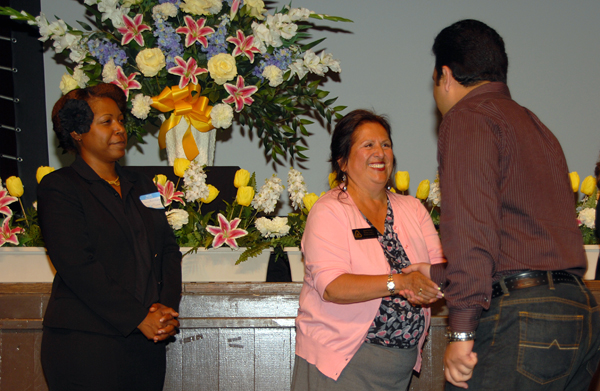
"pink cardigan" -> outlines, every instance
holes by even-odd
[[[372,275],[390,274],[390,267],[378,241],[374,239],[354,240],[352,229],[370,227],[349,195],[338,188],[330,191],[320,198],[311,209],[302,241],[302,247],[305,263],[305,274],[303,286],[300,294],[298,315],[296,319],[296,354],[317,367],[325,375],[337,381],[342,371],[361,345],[378,310],[381,299],[376,299],[365,302],[349,304],[337,304],[323,300],[324,289],[336,278],[345,273]],[[394,215],[394,227],[411,263],[427,262],[431,264],[445,262],[439,239],[429,215],[421,202],[411,196],[403,196],[388,192]],[[421,364],[421,349],[428,331],[419,340],[419,355],[414,369],[419,372]],[[425,330],[429,329],[431,311],[427,308]]]

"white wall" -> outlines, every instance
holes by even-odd
[[[513,98],[536,113],[561,141],[571,171],[579,171],[580,177],[591,175],[600,149],[600,139],[597,126],[600,122],[600,79],[597,75],[600,58],[600,24],[596,21],[600,11],[600,1],[596,0],[448,0],[442,1],[420,0],[295,0],[292,6],[308,8],[319,13],[342,16],[352,19],[354,23],[317,22],[326,30],[313,33],[315,38],[326,36],[327,40],[320,45],[341,61],[342,71],[338,81],[328,81],[324,88],[339,98],[337,104],[348,106],[348,110],[359,108],[373,108],[379,113],[388,114],[392,122],[394,147],[399,169],[409,171],[411,175],[411,194],[415,193],[419,181],[423,179],[433,180],[436,172],[436,138],[437,116],[432,94],[432,74],[434,58],[430,51],[433,39],[441,29],[460,19],[473,18],[481,20],[495,28],[504,38],[509,58],[509,85]],[[236,127],[217,144],[215,165],[238,165],[256,173],[260,182],[276,171],[285,182],[288,167],[277,166],[266,160],[257,138]],[[308,140],[310,161],[300,166],[310,191],[318,193],[328,188],[327,182],[330,133],[324,127],[315,125],[310,128],[313,134]],[[84,7],[74,0],[42,0],[42,9],[51,21],[54,14],[76,26],[75,20],[83,20]],[[64,69],[53,60],[53,52],[48,50],[45,59],[46,93],[48,117],[54,103],[60,96],[58,85]],[[156,140],[148,136],[146,145],[129,149],[126,163],[130,165],[159,165],[167,163],[160,156]],[[50,135],[50,164],[58,167],[62,165],[55,147],[56,140]],[[273,3],[279,6],[287,4],[286,0]]]

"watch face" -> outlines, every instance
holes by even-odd
[[[387,284],[387,286],[388,290],[392,290],[395,289],[395,283],[393,281],[389,281]]]

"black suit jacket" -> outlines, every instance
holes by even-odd
[[[132,242],[133,238],[124,216],[120,215],[117,202],[121,202],[101,178],[78,156],[73,164],[45,176],[38,187],[38,211],[41,229],[49,256],[57,272],[52,287],[52,292],[44,318],[45,326],[87,331],[111,335],[129,335],[147,315],[148,309],[135,296],[136,267]],[[181,293],[181,255],[172,230],[167,221],[163,210],[146,208],[141,202],[139,196],[158,191],[151,180],[138,173],[116,166],[120,177],[123,197],[132,196],[146,228],[152,259],[152,266],[159,294],[159,302],[177,310]]]

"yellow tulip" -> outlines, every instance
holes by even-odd
[[[396,191],[393,187],[389,187],[391,188],[389,189],[392,193],[396,193]]]
[[[408,172],[406,171],[398,171],[395,176],[396,188],[400,191],[404,191],[408,190],[410,181],[410,176]]]
[[[176,158],[173,165],[174,169],[174,173],[179,177],[183,177],[185,172],[188,168],[191,162],[187,159],[183,158]]]
[[[319,199],[319,195],[318,197],[315,193],[308,193],[303,197],[303,201],[304,205],[308,211],[310,211],[315,202]]]
[[[54,167],[45,166],[41,166],[37,169],[36,173],[36,177],[38,184],[39,184],[44,176],[56,170],[55,169]]]
[[[6,179],[6,187],[10,195],[14,197],[20,197],[24,194],[24,190],[22,182],[19,177],[13,176],[12,176]]]
[[[420,183],[417,190],[416,197],[422,200],[426,200],[429,194],[430,190],[430,181],[428,180],[424,180],[420,182]]]
[[[161,185],[161,186],[165,186],[167,179],[167,177],[166,176],[162,174],[159,174],[154,177],[154,182]]]
[[[336,178],[337,178],[336,174],[337,173],[333,172],[328,175],[328,180],[330,188],[331,189],[337,188],[339,184]]]
[[[248,184],[250,179],[250,173],[246,170],[244,169],[240,169],[236,171],[234,179],[234,185],[237,189],[238,188],[249,185]]]
[[[254,197],[255,192],[253,187],[249,186],[243,186],[239,188],[238,189],[236,197],[236,201],[239,205],[248,206],[249,206],[252,201]]]
[[[201,198],[200,200],[204,203],[209,203],[213,201],[218,195],[220,193],[218,189],[212,185],[207,185],[207,186],[209,190],[209,195],[205,198]]]
[[[595,190],[596,188],[596,178],[592,176],[587,176],[583,181],[581,184],[581,192],[587,196],[591,196]],[[8,182],[7,185],[8,187]]]
[[[577,172],[572,172],[568,174],[570,179],[573,192],[577,192],[579,188],[580,178]]]

